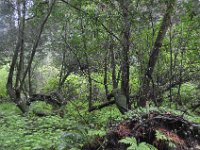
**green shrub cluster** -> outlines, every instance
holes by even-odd
[[[6,84],[8,73],[8,67],[9,66],[5,65],[1,67],[0,70],[0,98],[6,98],[7,97]]]

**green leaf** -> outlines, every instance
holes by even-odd
[[[137,142],[135,138],[126,137],[126,138],[120,140],[119,142],[122,143],[131,145],[131,147],[137,147]]]

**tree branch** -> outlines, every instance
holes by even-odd
[[[63,2],[67,4],[71,7],[80,12],[84,13],[86,15],[91,17],[92,16],[90,14],[83,10],[71,4],[67,1],[65,0],[60,0]],[[106,31],[107,32],[111,35],[121,43],[121,42],[120,38],[117,37],[119,36],[117,36],[111,31],[98,19],[97,20]],[[92,18],[96,20],[96,18],[94,15]]]
[[[115,100],[111,100],[113,101],[109,101],[97,106],[94,106],[89,109],[89,112],[96,110],[102,109],[103,108],[107,106],[115,104]]]

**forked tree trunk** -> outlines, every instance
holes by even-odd
[[[18,106],[20,110],[24,113],[28,111],[28,107],[26,101],[23,101],[21,98],[21,93],[25,80],[26,76],[29,71],[31,67],[32,62],[35,55],[36,50],[45,24],[52,10],[55,0],[52,2],[48,12],[40,26],[38,35],[33,47],[30,60],[26,69],[24,73],[23,71],[24,53],[24,33],[25,21],[26,1],[24,0],[22,2],[17,3],[17,8],[19,20],[19,30],[17,40],[16,48],[13,55],[8,76],[7,82],[6,86],[8,94],[13,102]],[[18,56],[19,58],[19,66],[17,68],[16,81],[14,86],[13,84],[14,73],[17,63]],[[20,54],[20,58],[19,56],[19,52]],[[22,13],[22,17],[21,15]]]
[[[9,74],[8,73],[7,86],[6,84],[7,91],[10,97],[16,104],[23,113],[27,111],[27,108],[25,104],[21,99],[21,91],[19,87],[22,71],[23,61],[24,53],[23,55],[24,47],[24,36],[25,18],[25,11],[26,7],[25,0],[20,3],[19,1],[17,4],[17,10],[19,19],[18,26],[19,24],[19,29],[18,34],[16,47],[14,53],[10,67]],[[14,72],[19,54],[20,52],[20,55],[19,64],[17,68],[16,79],[15,85],[13,85],[13,80]]]
[[[20,88],[21,90],[24,83],[29,70],[31,69],[32,63],[36,53],[38,45],[39,45],[40,38],[42,34],[44,27],[51,13],[56,0],[52,0],[51,5],[50,4],[49,9],[46,15],[40,25],[39,30],[38,28],[38,33],[35,41],[33,45],[32,52],[31,50],[30,60],[29,58],[28,64],[23,75],[23,76],[20,86]]]

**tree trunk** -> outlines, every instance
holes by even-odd
[[[111,61],[112,75],[112,81],[113,89],[115,89],[119,86],[117,84],[116,69],[116,63],[115,58],[114,47],[114,43],[113,36],[109,34],[109,49]],[[109,14],[109,21],[110,19],[109,24],[109,28],[110,32],[113,32],[113,27],[112,14],[111,12],[112,10],[108,12]]]
[[[130,1],[128,0],[121,0],[120,3],[122,11],[123,21],[122,39],[122,51],[121,55],[122,55],[121,59],[122,63],[121,64],[122,74],[121,89],[123,93],[126,97],[128,106],[130,109],[129,94],[129,53],[130,39],[129,41],[130,35],[130,29],[131,25],[129,19],[129,9]]]
[[[71,73],[72,71],[72,67],[71,66],[67,66],[66,61],[66,52],[64,49],[63,54],[63,55],[61,67],[59,78],[58,89],[58,91],[61,91],[66,80]]]
[[[40,39],[41,34],[43,30],[45,24],[52,10],[52,8],[55,2],[55,0],[53,1],[48,13],[45,18],[40,27],[38,35],[35,43],[34,44],[30,60],[29,61],[28,65],[24,73],[23,74],[24,59],[24,33],[25,21],[26,1],[24,0],[18,3],[17,4],[17,8],[19,20],[19,29],[17,41],[16,48],[13,55],[11,64],[8,76],[7,84],[6,85],[7,91],[12,101],[18,106],[20,110],[24,113],[28,111],[28,107],[26,101],[23,101],[21,98],[21,93],[26,76],[29,71],[31,67],[32,62]],[[16,79],[15,85],[13,87],[14,70],[17,64],[17,60],[19,55],[19,63],[19,64],[17,68]],[[19,52],[20,53],[20,57],[19,54]]]
[[[23,85],[29,70],[31,69],[31,66],[36,52],[40,39],[42,32],[47,21],[50,15],[56,0],[53,0],[51,3],[51,4],[47,13],[42,22],[40,26],[39,31],[36,38],[35,42],[34,42],[30,58],[28,62],[28,64],[24,73],[23,76],[21,83],[20,88],[21,89]]]
[[[172,13],[174,9],[174,5],[176,4],[176,0],[172,0],[174,1],[167,2],[167,7],[166,12],[163,18],[162,23],[160,28],[155,42],[151,53],[147,67],[142,82],[139,95],[140,95],[139,102],[139,106],[145,107],[146,105],[146,101],[150,99],[150,83],[152,79],[153,70],[154,70],[156,63],[158,59],[158,56],[160,52],[163,41],[163,40],[170,25],[171,17]]]
[[[108,56],[108,51],[106,50],[105,58],[104,63],[104,87],[106,95],[107,96],[109,92],[108,89],[108,73],[107,75],[108,69],[108,58],[107,54]]]
[[[92,90],[93,92],[92,87],[92,83],[91,72],[89,60],[88,55],[85,51],[87,50],[87,43],[86,39],[87,41],[85,34],[85,29],[83,24],[83,20],[81,17],[81,28],[83,44],[84,51],[86,62],[88,67],[87,70],[87,74],[89,87],[88,89],[89,91],[88,102],[89,100],[88,105],[88,109],[89,111],[91,107],[92,109],[92,97],[93,99],[92,94]]]
[[[23,61],[24,53],[23,55],[24,47],[24,36],[25,18],[25,0],[24,1],[17,3],[17,9],[19,20],[19,24],[18,22],[19,28],[17,42],[15,52],[14,50],[14,55],[13,55],[11,64],[8,77],[7,84],[6,86],[8,94],[13,102],[17,103],[16,104],[23,113],[27,111],[28,110],[25,103],[21,99],[21,91],[19,87],[19,85],[21,77],[22,71]],[[13,88],[13,82],[14,70],[16,66],[18,57],[19,56],[19,52],[20,52],[20,56],[19,65],[17,68],[17,72],[15,85]],[[21,4],[22,2],[22,6],[21,8]],[[22,13],[22,17],[21,15]]]

